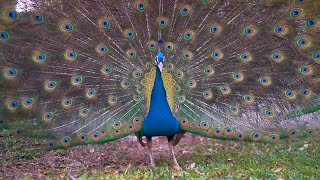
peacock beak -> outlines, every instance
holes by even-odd
[[[161,61],[159,64],[158,62],[158,66],[161,73],[162,72],[163,64]]]

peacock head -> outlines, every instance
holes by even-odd
[[[160,51],[157,52],[157,53],[155,62],[161,72],[162,72],[162,70],[164,63],[164,58],[165,58],[164,54]]]
[[[157,53],[155,62],[161,72],[162,72],[162,70],[164,63],[165,57],[162,51],[161,52],[161,48],[162,40],[160,40],[162,39],[158,40],[158,46],[159,48]]]

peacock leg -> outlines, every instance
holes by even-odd
[[[168,137],[170,136],[166,137],[168,138],[168,141],[169,147],[173,157],[173,168],[177,169],[175,170],[180,170],[182,169],[179,165],[176,159],[174,151],[174,137],[172,136]]]
[[[177,134],[173,137],[173,146],[176,146],[180,141],[183,136],[184,136],[185,132]]]
[[[151,167],[154,167],[155,165],[153,157],[152,146],[152,137],[146,137],[147,139],[147,143],[148,151],[150,158],[150,163]]]
[[[141,145],[142,147],[146,147],[146,143],[143,142],[142,137],[143,136],[137,136],[138,141]]]

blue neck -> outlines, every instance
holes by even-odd
[[[161,73],[158,67],[156,67],[156,75],[153,90],[152,90],[150,106],[149,112],[143,122],[142,131],[143,136],[171,136],[178,133],[179,131],[179,126],[178,122],[172,113],[166,98],[166,92],[163,83],[161,75]]]

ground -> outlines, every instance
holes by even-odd
[[[154,147],[156,168],[149,167],[149,159],[146,149],[142,147],[137,142],[135,137],[128,137],[120,140],[99,145],[90,145],[75,147],[65,150],[49,151],[39,150],[40,145],[44,142],[38,140],[15,138],[6,132],[0,134],[0,165],[2,166],[0,170],[0,179],[17,179],[21,178],[30,179],[111,179],[320,179],[320,139],[318,136],[310,139],[286,139],[274,144],[207,139],[197,136],[186,134],[176,149],[177,158],[180,165],[183,169],[182,171],[177,171],[171,168],[172,160],[165,138],[154,138]]]

